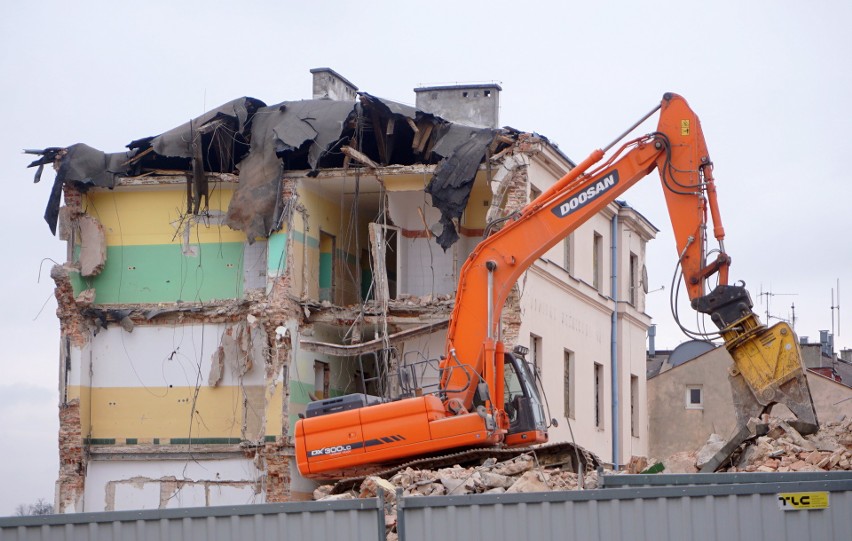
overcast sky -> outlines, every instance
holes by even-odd
[[[5,129],[0,134],[0,171],[5,189],[0,216],[7,245],[2,274],[0,417],[5,437],[0,455],[0,515],[11,514],[17,504],[53,498],[57,470],[58,330],[50,266],[65,259],[64,243],[53,237],[42,217],[53,177],[51,171],[35,186],[22,149],[85,143],[108,152],[121,151],[129,141],[165,131],[214,106],[240,96],[253,96],[269,104],[311,96],[310,68],[329,66],[369,93],[413,105],[413,87],[443,83],[497,81],[501,84],[501,124],[545,135],[576,162],[606,144],[659,102],[666,90],[684,95],[701,119],[715,169],[733,279],[745,281],[763,318],[770,297],[770,316],[789,319],[795,302],[796,332],[815,339],[820,329],[832,329],[831,292],[839,278],[841,294],[852,301],[852,252],[849,223],[852,194],[847,158],[852,140],[851,2],[830,1],[458,2],[326,2],[220,1],[76,2],[5,2],[0,20],[0,85]],[[686,339],[674,326],[667,302],[676,253],[656,174],[629,192],[624,198],[662,230],[647,252],[650,287],[648,310],[659,327],[658,347],[672,348]],[[852,348],[852,311],[845,312],[836,347]],[[684,307],[682,320],[694,328],[694,316]],[[654,120],[641,128],[653,131]]]

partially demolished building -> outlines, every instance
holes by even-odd
[[[399,365],[422,362],[421,384],[427,385],[441,353],[459,269],[489,223],[524,205],[569,170],[572,162],[542,136],[497,126],[499,85],[417,88],[417,108],[366,94],[328,68],[313,70],[314,99],[268,105],[254,98],[238,98],[168,132],[130,142],[126,152],[107,154],[83,144],[42,149],[33,167],[52,166],[57,170],[45,217],[52,231],[68,244],[67,263],[53,268],[61,331],[60,465],[56,510],[66,512],[256,503],[309,498],[314,484],[299,477],[292,459],[292,426],[311,400],[353,392],[388,396],[401,391],[392,376]],[[647,451],[644,372],[646,328],[642,282],[645,244],[657,230],[626,204],[613,204],[532,266],[504,310],[503,335],[508,344],[530,344],[553,417],[570,420],[577,442],[607,459],[622,463]],[[570,428],[564,422],[550,432],[553,441],[568,440]],[[611,374],[611,335],[617,331],[617,373]]]

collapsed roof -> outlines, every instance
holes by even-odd
[[[206,208],[208,191],[206,172],[238,174],[239,183],[228,209],[226,222],[232,229],[244,231],[249,241],[268,235],[279,228],[282,209],[280,183],[287,171],[308,170],[311,177],[322,169],[346,167],[350,156],[375,166],[424,164],[437,164],[426,190],[432,197],[433,205],[441,211],[443,230],[437,241],[445,250],[458,239],[455,224],[466,206],[477,170],[485,158],[510,144],[518,132],[511,129],[478,128],[450,122],[409,106],[362,93],[356,101],[321,99],[290,101],[268,106],[256,98],[244,97],[231,101],[160,135],[138,139],[128,143],[126,152],[106,153],[83,144],[26,151],[41,156],[28,166],[37,168],[35,182],[39,181],[45,164],[53,164],[57,172],[44,217],[55,235],[62,191],[66,184],[84,192],[92,187],[113,188],[121,177],[155,174],[186,174],[188,183],[187,212],[197,214]]]

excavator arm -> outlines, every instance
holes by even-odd
[[[597,150],[514,217],[502,229],[482,241],[463,266],[448,334],[443,386],[449,399],[455,399],[470,408],[478,387],[469,384],[469,372],[452,368],[462,364],[481,376],[496,396],[502,396],[502,344],[499,338],[499,313],[514,283],[545,252],[655,169],[660,177],[676,241],[679,264],[693,309],[711,316],[736,364],[730,375],[737,420],[737,434],[730,442],[726,454],[704,469],[716,468],[749,434],[747,421],[768,411],[776,403],[784,403],[799,419],[793,426],[807,434],[819,429],[794,332],[784,322],[767,329],[752,310],[753,303],[743,285],[728,285],[730,258],[724,250],[725,233],[718,205],[712,165],[698,117],[683,98],[670,92],[648,116],[660,109],[657,131],[626,143],[608,161],[592,169],[605,155],[605,150]],[[714,259],[708,260],[708,214],[712,221],[712,233],[719,245]],[[506,425],[500,404],[486,399],[486,406],[503,429]],[[716,288],[708,292],[709,279],[715,278]]]

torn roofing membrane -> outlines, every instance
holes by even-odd
[[[44,216],[51,230],[55,234],[62,189],[66,183],[85,193],[90,187],[113,188],[119,177],[132,177],[144,174],[186,174],[188,183],[195,183],[195,202],[188,205],[187,212],[199,212],[199,200],[207,196],[206,182],[198,182],[203,173],[213,172],[239,174],[239,182],[227,211],[226,224],[233,229],[244,231],[250,243],[259,237],[266,237],[279,227],[282,203],[281,182],[287,171],[310,171],[314,176],[320,169],[345,167],[344,153],[339,150],[346,144],[381,165],[438,164],[426,190],[432,197],[433,205],[441,211],[444,231],[437,241],[445,250],[459,238],[452,221],[460,217],[467,203],[476,173],[497,133],[516,136],[514,131],[475,128],[453,123],[403,104],[361,93],[359,100],[351,102],[324,99],[292,101],[266,106],[262,101],[248,97],[233,100],[160,135],[138,139],[128,144],[129,151],[108,154],[83,144],[26,151],[41,156],[28,167],[38,166],[36,183],[45,164],[54,164],[57,173]]]
[[[278,227],[275,214],[280,202],[279,186],[289,159],[304,155],[311,170],[316,170],[323,154],[341,140],[349,119],[354,113],[355,103],[329,100],[304,100],[293,102],[286,102],[261,109],[256,113],[252,130],[252,146],[246,158],[239,163],[240,183],[231,200],[226,218],[226,224],[233,229],[244,231],[250,244],[258,237],[266,237]]]
[[[436,240],[445,251],[459,239],[452,219],[460,219],[468,201],[479,165],[485,157],[487,148],[493,140],[495,133],[489,129],[471,129],[465,140],[459,133],[459,138],[462,142],[451,151],[445,159],[439,164],[426,188],[426,192],[432,195],[432,204],[441,210],[441,222],[443,230]],[[449,133],[462,131],[449,129]]]

